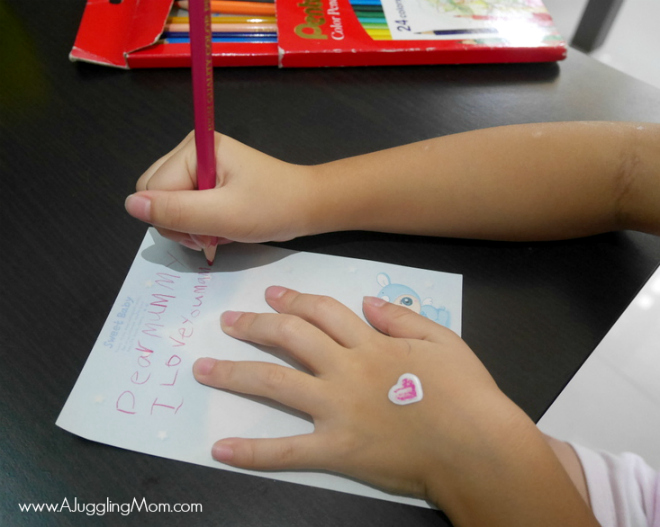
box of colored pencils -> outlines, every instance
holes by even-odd
[[[88,0],[70,57],[74,61],[78,60],[122,68],[177,67],[190,67],[189,25],[187,15],[187,2],[175,2],[171,0]],[[213,38],[213,66],[278,66],[277,32],[275,5],[272,1],[259,1],[215,0],[211,2],[214,15],[212,24]]]
[[[566,46],[541,0],[275,0],[212,0],[213,61],[215,66],[261,66],[302,67],[526,62],[558,61],[566,57]],[[190,49],[188,35],[187,2],[167,0],[114,0],[88,0],[75,44],[70,56],[72,60],[82,60],[125,68],[166,67],[190,67]]]

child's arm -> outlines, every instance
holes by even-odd
[[[453,332],[407,309],[373,298],[364,300],[364,315],[376,329],[371,328],[349,309],[330,298],[307,295],[274,286],[266,291],[266,300],[279,314],[223,313],[222,330],[235,338],[283,349],[315,375],[271,363],[236,362],[199,359],[193,367],[197,380],[212,387],[270,398],[309,414],[314,419],[315,431],[308,435],[274,439],[221,438],[213,447],[214,458],[240,468],[261,470],[314,469],[342,473],[393,492],[425,498],[445,511],[455,526],[597,526],[595,519],[534,423],[500,391],[490,375],[466,344]],[[395,405],[387,398],[389,390],[405,372],[419,376],[424,398],[406,406]]]
[[[138,193],[127,200],[127,210],[138,218],[156,225],[166,235],[180,241],[189,233],[213,235],[231,240],[248,241],[286,240],[303,235],[354,229],[441,236],[512,240],[534,240],[568,238],[621,229],[633,229],[660,234],[660,125],[643,123],[589,123],[574,122],[515,125],[451,135],[315,166],[298,166],[279,161],[224,136],[217,135],[217,153],[220,188],[203,192],[172,192],[195,189],[194,143],[189,138],[148,170],[138,182]]]
[[[335,210],[327,225],[322,223],[320,230],[358,229],[457,237],[510,240],[535,240],[568,238],[621,229],[637,229],[660,234],[660,125],[621,123],[591,123],[570,122],[520,125],[486,129],[443,137],[317,167],[327,196],[326,211]],[[352,199],[341,199],[344,187]],[[319,214],[320,219],[329,217],[328,212]]]

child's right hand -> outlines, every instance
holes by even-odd
[[[201,249],[199,240],[208,240],[208,236],[217,236],[222,244],[232,241],[249,242],[283,241],[307,234],[313,196],[311,167],[288,164],[264,154],[226,136],[216,133],[217,188],[197,192],[196,171],[197,167],[194,134],[190,133],[176,148],[153,164],[139,179],[136,186],[137,192],[126,199],[126,209],[132,216],[155,226],[162,235],[193,249]]]

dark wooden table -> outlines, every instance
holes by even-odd
[[[124,213],[123,203],[144,168],[179,142],[193,126],[189,70],[124,71],[67,61],[84,5],[84,1],[11,0],[0,5],[3,36],[0,88],[0,179],[2,204],[0,422],[0,525],[95,525],[358,526],[447,525],[439,512],[284,483],[147,456],[83,440],[56,427],[54,422],[84,364],[147,228]],[[293,163],[317,163],[451,133],[511,123],[570,120],[660,120],[660,92],[572,50],[563,63],[382,68],[280,70],[273,68],[216,69],[216,128],[252,146]],[[463,335],[503,388],[534,420],[539,418],[635,295],[660,260],[660,238],[625,232],[554,243],[494,243],[356,232],[324,235],[285,243],[284,247],[388,262],[464,274]],[[122,503],[145,497],[149,503],[202,503],[202,514],[142,513],[123,518],[117,513],[91,519],[83,514],[20,513],[19,502]]]

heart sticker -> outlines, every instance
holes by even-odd
[[[394,403],[398,405],[405,405],[420,401],[423,397],[423,393],[421,383],[418,377],[413,374],[405,373],[399,377],[398,382],[389,390],[388,397]]]

